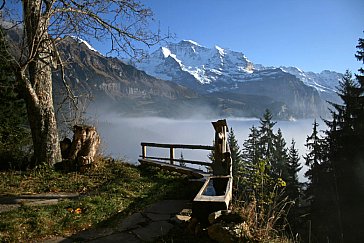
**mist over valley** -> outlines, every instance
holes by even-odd
[[[219,119],[206,119],[202,118],[186,119],[172,119],[157,117],[141,117],[127,118],[114,113],[111,113],[97,117],[97,127],[103,141],[103,147],[102,152],[106,155],[117,158],[121,158],[130,163],[137,164],[138,157],[141,155],[141,142],[148,142],[174,144],[212,145],[214,138],[214,130],[211,122]],[[301,163],[303,163],[302,155],[306,153],[305,143],[307,135],[311,134],[313,120],[309,119],[303,119],[294,121],[278,121],[274,128],[275,133],[280,127],[289,148],[292,139],[296,140],[296,146],[301,157]],[[227,123],[230,128],[232,127],[241,149],[243,147],[243,143],[248,137],[251,126],[259,127],[259,119],[255,118],[227,118]],[[187,150],[175,149],[175,157],[180,159],[181,151],[185,159],[208,161],[208,151],[198,150]],[[147,154],[151,156],[156,156],[169,157],[169,149],[153,148],[155,149],[148,149]],[[302,176],[306,170],[305,166],[299,173],[299,177],[301,181],[306,179]]]

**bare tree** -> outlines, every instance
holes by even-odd
[[[71,35],[87,40],[91,38],[100,41],[111,43],[110,53],[117,54],[125,53],[130,56],[139,57],[144,54],[141,48],[136,47],[141,43],[149,47],[161,41],[159,31],[152,31],[149,25],[152,18],[152,12],[136,0],[23,0],[6,2],[3,13],[10,12],[12,7],[17,12],[20,8],[23,16],[16,20],[13,15],[8,16],[13,23],[20,24],[23,31],[20,57],[14,57],[16,65],[15,75],[22,88],[27,107],[28,117],[31,129],[34,149],[34,165],[45,163],[52,165],[61,160],[61,155],[58,138],[57,124],[55,114],[52,93],[52,69],[61,68],[62,79],[71,99],[75,99],[64,77],[63,63],[57,50],[57,46],[64,36]]]

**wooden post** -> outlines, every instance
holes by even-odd
[[[170,164],[172,164],[173,166],[174,154],[174,149],[171,145],[170,150]]]
[[[213,171],[213,175],[221,176],[221,175],[225,176],[230,175],[230,167],[229,160],[226,160],[226,156],[229,151],[228,147],[227,136],[228,129],[227,124],[225,119],[223,120],[219,120],[215,122],[212,122],[213,125],[215,130],[215,139],[214,143],[215,146],[214,161],[212,164]]]
[[[143,145],[142,143],[142,158],[145,159],[146,157],[147,150],[146,149],[146,145]]]

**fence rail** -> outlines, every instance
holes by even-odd
[[[173,159],[173,162],[179,162],[192,164],[208,166],[211,166],[212,163],[211,162],[199,161],[193,160],[177,159]],[[152,159],[161,160],[170,161],[170,158],[164,157],[155,157],[147,156],[143,159]],[[142,157],[141,155],[140,157]]]
[[[170,164],[174,164],[175,161],[178,162],[193,164],[210,166],[212,164],[204,161],[177,159],[173,156],[175,156],[174,150],[175,148],[182,149],[203,150],[210,150],[210,151],[214,150],[214,146],[202,145],[197,145],[177,144],[171,144],[151,143],[147,143],[143,142],[141,143],[142,149],[142,154],[140,157],[143,159],[150,159],[165,160],[170,162]],[[170,151],[170,156],[169,158],[157,157],[153,157],[147,156],[147,147],[168,148]]]

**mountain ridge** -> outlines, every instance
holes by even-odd
[[[167,73],[164,59],[171,57],[175,62],[175,69],[177,65],[182,71],[187,72],[195,78],[195,82],[202,84],[212,84],[217,80],[224,80],[221,82],[242,82],[252,80],[251,76],[254,72],[264,70],[270,70],[278,68],[285,72],[292,74],[301,80],[305,85],[313,87],[320,93],[325,92],[334,92],[337,85],[343,74],[332,71],[325,70],[320,73],[306,72],[296,67],[288,67],[284,66],[274,67],[267,67],[260,64],[253,64],[243,53],[220,47],[216,45],[212,48],[205,47],[192,40],[183,40],[178,43],[170,43],[151,53],[148,58],[140,62],[131,63],[137,68],[144,71],[150,75],[168,80],[175,80],[177,83],[180,82],[178,77],[172,73]],[[213,85],[215,87],[220,85]]]
[[[175,118],[185,118],[192,117],[198,114],[207,117],[260,117],[267,107],[279,119],[318,117],[327,112],[325,104],[317,90],[304,84],[299,78],[279,68],[268,68],[254,69],[253,63],[246,58],[244,54],[235,52],[216,46],[212,49],[204,47],[195,42],[188,40],[182,43],[182,48],[176,44],[174,48],[165,49],[161,48],[154,55],[159,60],[160,74],[170,78],[166,80],[149,75],[147,71],[138,69],[115,57],[107,57],[101,54],[86,42],[76,37],[65,37],[58,42],[58,48],[63,61],[66,80],[77,95],[89,94],[95,98],[89,107],[100,107],[103,112],[110,111],[119,113],[125,116],[159,116]],[[60,71],[53,70],[55,101],[62,102],[63,85]],[[20,40],[21,32],[13,33],[11,29],[7,36],[15,43]],[[183,58],[188,59],[191,55],[195,58],[188,63]],[[196,81],[196,77],[201,78],[202,82]],[[242,82],[241,77],[245,78]]]

